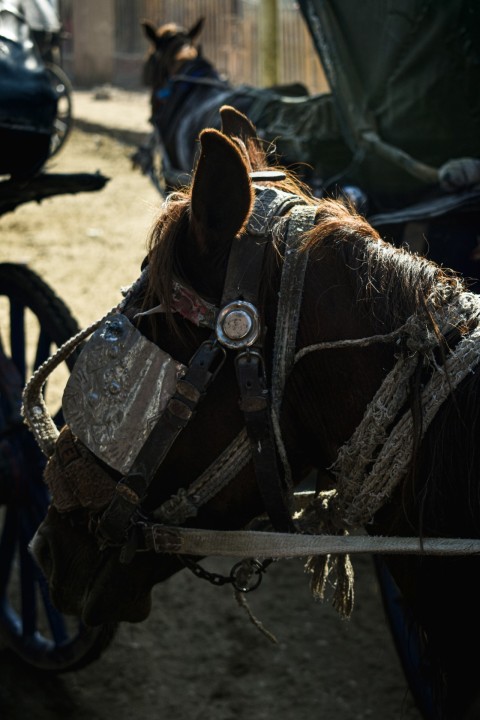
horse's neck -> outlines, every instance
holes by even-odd
[[[214,85],[208,84],[208,80],[218,81],[220,87],[222,81],[218,73],[209,61],[198,55],[195,59],[182,62],[171,75],[165,85],[154,90],[152,94],[152,112],[155,123],[159,129],[165,142],[167,138],[175,134],[175,125],[182,115],[197,108],[202,101],[214,93],[218,92],[218,88]]]
[[[199,55],[198,57],[183,64],[169,82],[165,99],[156,105],[153,115],[171,164],[176,169],[190,172],[192,166],[196,138],[207,121],[209,126],[213,126],[217,114],[208,109],[212,103],[215,110],[222,104],[221,99],[217,104],[217,99],[227,95],[229,84],[223,80],[210,62]],[[213,80],[213,85],[205,81]]]
[[[297,455],[308,457],[311,464],[318,468],[328,467],[334,460],[339,449],[350,437],[361,420],[367,406],[393,362],[392,345],[377,345],[361,348],[353,346],[320,348],[308,353],[294,365],[285,395],[283,419]],[[377,333],[371,314],[365,313],[355,295],[354,284],[349,276],[349,271],[335,255],[335,251],[332,247],[318,262],[311,262],[307,271],[297,342],[297,349],[346,340],[368,338]]]
[[[220,80],[220,75],[211,62],[206,59],[202,55],[198,54],[195,58],[191,58],[187,59],[181,64],[173,75],[184,75],[193,78],[208,78]]]

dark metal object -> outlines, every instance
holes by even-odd
[[[232,568],[228,576],[208,571],[200,565],[196,559],[188,556],[179,556],[184,565],[197,577],[207,581],[216,586],[223,586],[230,583],[236,591],[246,594],[255,590],[259,587],[268,566],[271,564],[272,560],[267,560],[261,561],[254,559],[243,560],[235,564]]]

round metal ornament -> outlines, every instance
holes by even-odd
[[[258,338],[260,333],[260,318],[257,310],[251,303],[244,301],[238,300],[230,303],[220,310],[217,318],[216,327],[216,333],[218,341],[227,348],[233,349],[237,349],[250,346],[254,344]]]

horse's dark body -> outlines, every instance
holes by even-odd
[[[431,262],[385,244],[367,222],[337,202],[307,198],[307,203],[317,204],[316,225],[309,235],[309,255],[296,345],[297,349],[321,342],[385,335],[398,329],[413,315],[434,311],[454,303],[464,290],[461,282]],[[226,267],[233,239],[240,235],[251,212],[253,191],[247,171],[267,165],[244,125],[224,127],[229,136],[243,136],[240,145],[215,130],[205,131],[201,138],[201,153],[191,189],[169,199],[153,233],[149,257],[150,285],[143,303],[150,308],[162,301],[168,312],[142,318],[138,323],[142,331],[176,359],[186,364],[211,332],[169,312],[173,276],[216,305],[220,303]],[[366,527],[372,535],[422,535],[426,537],[480,537],[480,436],[478,393],[480,374],[477,364],[442,405],[422,438],[420,390],[428,372],[424,354],[418,350],[418,371],[413,375],[409,399],[414,420],[411,462],[407,474]],[[119,547],[99,548],[93,531],[98,514],[81,507],[81,481],[72,466],[67,472],[54,454],[50,464],[57,483],[50,512],[35,539],[35,554],[48,577],[54,601],[62,611],[75,613],[94,625],[109,620],[142,621],[149,613],[151,587],[183,567],[174,554],[139,553],[127,564],[119,562]],[[422,700],[425,717],[453,720],[480,718],[480,710],[474,708],[478,685],[478,655],[480,624],[477,558],[457,558],[396,556],[385,558],[412,618],[411,640],[420,643],[420,668],[415,679],[433,693],[432,703]],[[342,445],[352,436],[373,396],[398,355],[410,352],[402,339],[394,343],[374,343],[365,347],[335,348],[309,353],[293,368],[286,385],[281,415],[281,431],[295,486],[316,469],[320,488],[336,483],[329,469]],[[148,518],[160,504],[198,477],[243,428],[245,420],[239,407],[233,355],[231,351],[192,419],[173,444],[142,502],[142,514]],[[186,524],[202,528],[240,529],[265,510],[251,462]],[[281,262],[276,239],[268,248],[263,271],[261,314],[266,333],[265,355],[270,373]],[[80,499],[73,512],[62,511],[60,490],[69,487]],[[455,323],[447,341],[453,345],[470,329],[464,321]],[[275,185],[302,194],[301,189],[288,179]],[[133,318],[138,309],[138,300],[125,312]],[[441,363],[445,345],[436,352],[436,362]],[[244,153],[245,144],[251,149],[249,161]],[[97,471],[106,472],[104,464],[96,463]]]
[[[204,57],[195,42],[203,26],[203,18],[188,31],[170,22],[156,29],[150,21],[144,21],[143,26],[151,47],[144,69],[144,83],[151,88],[151,120],[161,139],[164,161],[164,171],[172,186],[186,182],[195,162],[198,136],[202,129],[209,127],[219,128],[219,108],[225,104],[233,106],[247,115],[256,125],[260,134],[275,147],[275,152],[284,164],[293,166],[312,183],[320,184],[333,171],[332,161],[337,162],[343,158],[345,163],[349,162],[350,154],[343,141],[337,124],[330,94],[309,96],[307,89],[299,83],[262,88],[243,85],[235,87],[219,73],[209,60]]]

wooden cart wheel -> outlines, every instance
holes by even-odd
[[[42,478],[45,460],[20,414],[22,390],[30,375],[59,346],[78,331],[78,326],[67,307],[45,283],[29,268],[20,264],[0,263],[0,639],[26,663],[47,671],[62,672],[78,669],[97,659],[110,642],[115,632],[115,624],[86,629],[77,618],[66,618],[51,605],[46,581],[28,550],[29,542],[46,513],[50,500],[48,490]],[[60,407],[60,398],[49,397],[48,382],[44,391],[50,408]],[[62,370],[67,377],[76,357],[70,357]],[[53,416],[59,426],[62,421],[60,408]]]

